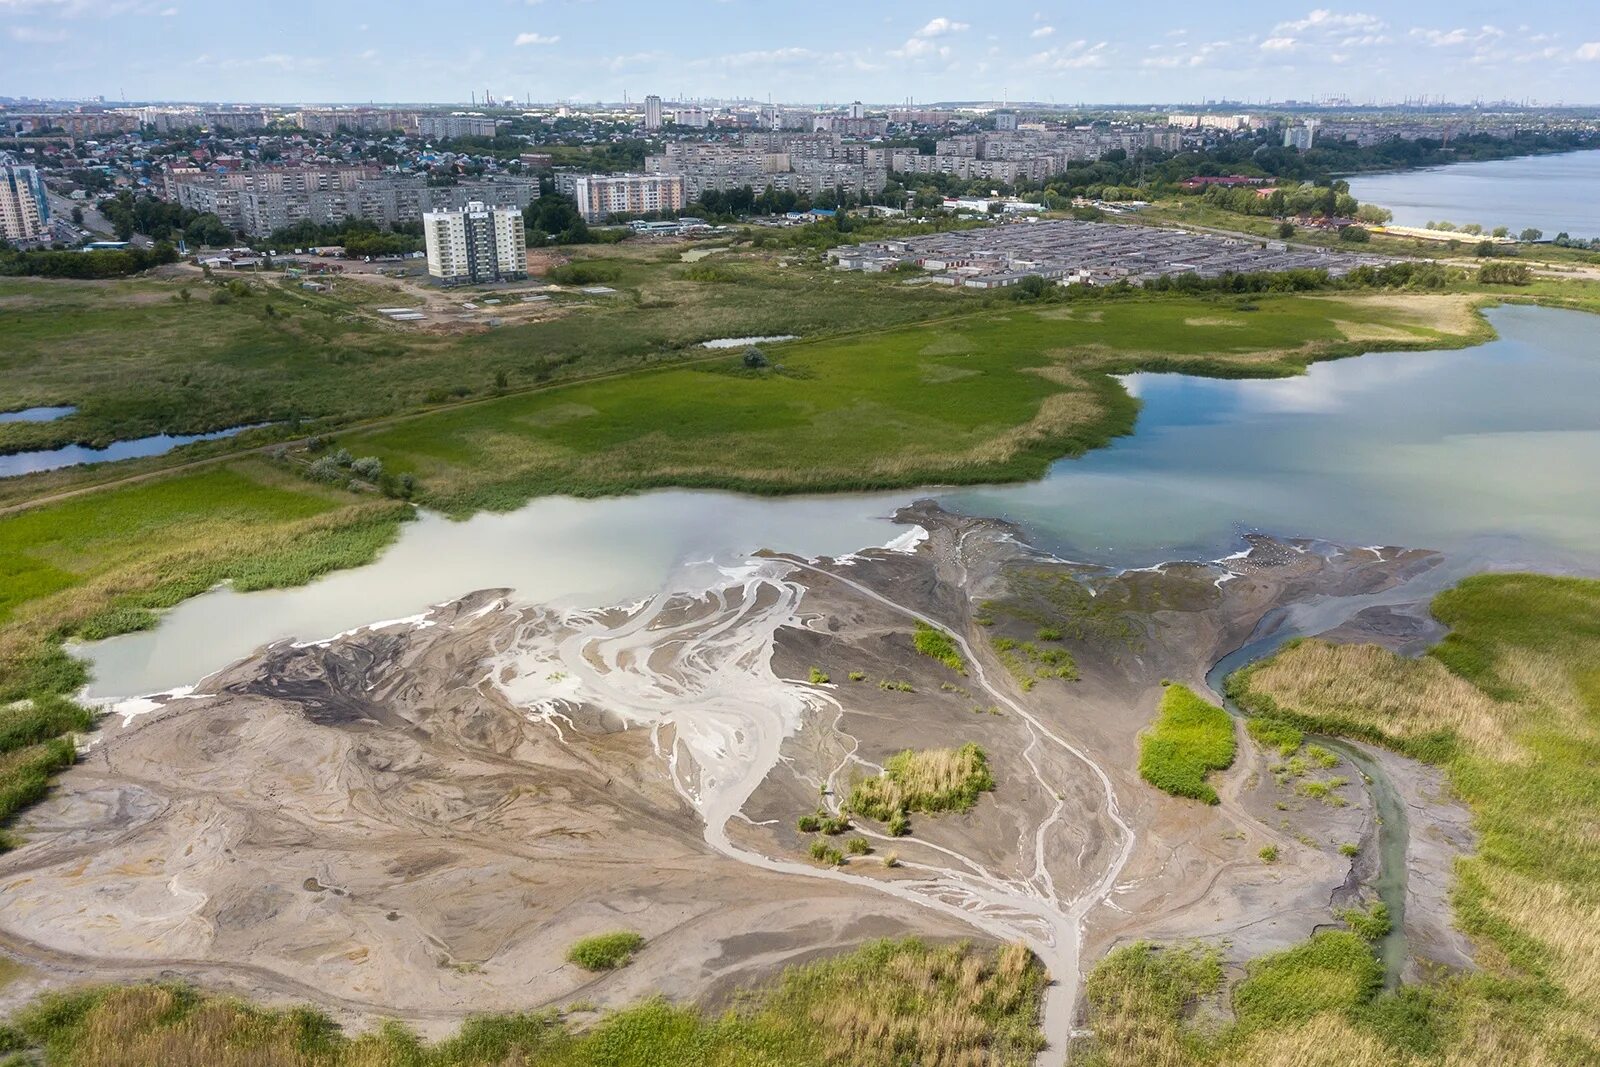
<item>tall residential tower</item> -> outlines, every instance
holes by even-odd
[[[43,179],[33,166],[0,163],[0,238],[10,241],[31,241],[47,238],[49,231],[49,208]]]
[[[522,213],[516,207],[493,207],[473,201],[461,210],[427,212],[422,215],[429,274],[449,285],[525,278],[527,269],[526,238]]]

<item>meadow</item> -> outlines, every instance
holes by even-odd
[[[1052,460],[1096,447],[1132,429],[1138,406],[1110,375],[1138,368],[1234,376],[1296,374],[1313,360],[1381,348],[1436,348],[1480,340],[1486,329],[1462,297],[1349,296],[1127,299],[1089,305],[1019,306],[914,326],[764,347],[770,366],[748,369],[738,355],[495,399],[340,436],[338,442],[358,454],[380,456],[387,469],[414,473],[427,504],[452,513],[513,508],[540,494],[604,495],[672,484],[771,493],[1021,480],[1040,476]]]
[[[1439,973],[1423,984],[1382,991],[1381,967],[1359,938],[1376,930],[1380,916],[1358,913],[1346,917],[1354,932],[1325,931],[1291,950],[1250,963],[1248,976],[1229,991],[1232,1021],[1214,1006],[1223,984],[1202,948],[1135,946],[1108,956],[1088,986],[1097,1040],[1088,1062],[1109,1067],[1290,1063],[1347,1067],[1491,1067],[1506,1064],[1552,1067],[1600,1062],[1600,850],[1594,831],[1600,818],[1600,581],[1521,574],[1472,577],[1434,599],[1433,612],[1451,632],[1426,655],[1413,661],[1373,647],[1301,641],[1229,678],[1228,689],[1243,707],[1275,723],[1260,738],[1281,747],[1296,739],[1289,727],[1357,737],[1441,766],[1476,818],[1477,850],[1458,861],[1452,901],[1457,925],[1476,943],[1478,971]]]
[[[1036,960],[1019,944],[982,952],[964,945],[934,947],[909,940],[873,942],[847,955],[790,968],[768,987],[747,994],[731,1010],[713,1017],[657,999],[596,1018],[584,1011],[485,1017],[469,1020],[452,1038],[430,1045],[395,1023],[349,1038],[327,1017],[310,1009],[268,1010],[171,984],[91,989],[44,997],[0,1030],[0,1052],[40,1049],[53,1067],[403,1067],[703,1067],[888,1067],[914,1062],[925,1067],[1026,1067],[1040,1046],[1036,1017],[1046,977]]]
[[[104,282],[0,278],[0,411],[40,405],[77,405],[78,412],[56,422],[0,424],[0,452],[110,441],[164,432],[191,433],[262,422],[347,423],[540,384],[705,354],[696,343],[729,335],[821,335],[921,320],[963,309],[963,294],[909,290],[885,279],[817,272],[759,257],[718,266],[718,282],[698,281],[675,249],[615,249],[598,252],[619,294],[605,300],[564,293],[538,321],[509,321],[495,329],[435,331],[392,323],[376,313],[376,307],[414,304],[418,298],[375,277],[334,278],[330,293],[305,292],[297,281],[266,273],[210,282],[198,275]]]

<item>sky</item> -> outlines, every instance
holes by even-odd
[[[449,6],[408,0],[289,0],[268,4],[186,0],[0,0],[0,96],[303,103],[467,102],[472,91],[539,102],[638,99],[651,92],[670,99],[737,97],[799,103],[1009,100],[1080,103],[1347,98],[1358,103],[1419,97],[1600,105],[1600,0],[1368,0],[1349,7],[1314,7],[1287,0],[1145,0],[1136,4],[939,0],[809,0],[488,0]]]

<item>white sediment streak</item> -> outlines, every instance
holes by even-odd
[[[835,719],[842,709],[828,690],[778,678],[770,665],[779,628],[804,625],[798,611],[805,589],[791,577],[795,567],[818,571],[916,620],[939,624],[847,579],[812,566],[777,560],[755,560],[737,567],[693,568],[703,585],[663,592],[630,609],[542,611],[528,617],[509,648],[490,660],[489,678],[511,701],[564,736],[580,707],[612,712],[629,725],[648,728],[678,790],[702,815],[705,839],[717,851],[748,865],[792,875],[845,882],[947,913],[1000,940],[1021,940],[1032,948],[1056,980],[1046,993],[1045,1026],[1054,1043],[1040,1062],[1061,1063],[1079,981],[1081,927],[1089,911],[1106,900],[1133,848],[1133,831],[1121,818],[1109,778],[1090,758],[986,681],[981,662],[959,634],[953,635],[973,668],[975,684],[1026,722],[1033,735],[1024,757],[1041,787],[1057,795],[1052,810],[1037,823],[1022,851],[1032,859],[1032,875],[1008,878],[946,848],[952,866],[909,865],[918,878],[882,879],[761,855],[733,843],[726,828],[778,762],[783,742],[818,713]],[[1067,818],[1066,804],[1035,758],[1039,746],[1057,746],[1092,772],[1104,792],[1107,816],[1119,840],[1104,873],[1073,900],[1060,898],[1046,861],[1047,839]],[[929,536],[920,526],[897,540],[912,550]]]

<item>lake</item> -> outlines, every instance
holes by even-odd
[[[374,621],[406,617],[481,587],[511,587],[520,600],[608,603],[646,595],[667,581],[694,582],[697,569],[762,548],[828,556],[888,542],[904,531],[887,520],[900,505],[932,494],[953,510],[1014,519],[1041,545],[1070,559],[1135,567],[1175,558],[1218,558],[1236,549],[1246,531],[1452,551],[1454,566],[1600,566],[1600,360],[1591,343],[1597,319],[1578,312],[1507,306],[1489,312],[1500,339],[1467,351],[1373,354],[1313,366],[1303,378],[1245,381],[1140,374],[1125,379],[1144,404],[1135,433],[1085,457],[1058,461],[1041,481],[1011,486],[775,499],[702,491],[662,491],[609,499],[542,498],[511,514],[484,514],[462,523],[425,515],[374,565],[334,574],[303,588],[241,594],[222,589],[184,602],[157,628],[84,647],[96,670],[91,695],[120,698],[190,684],[272,640],[314,640]]]
[[[1513,235],[1528,227],[1539,228],[1548,239],[1564,231],[1575,237],[1600,238],[1600,150],[1560,154],[1464,163],[1412,171],[1350,177],[1351,193],[1363,203],[1373,203],[1392,210],[1395,224],[1422,227],[1430,221],[1449,221],[1458,225],[1478,223],[1487,231],[1504,224]]]

